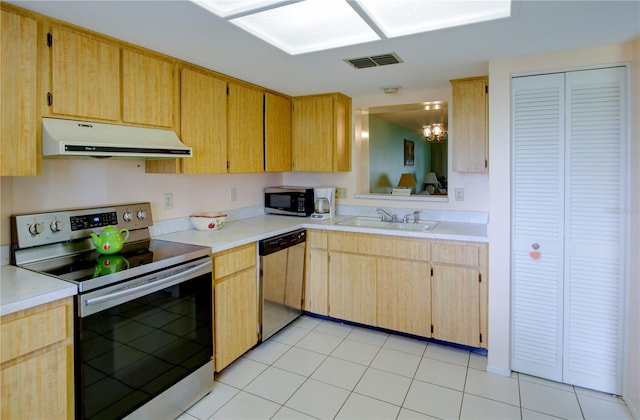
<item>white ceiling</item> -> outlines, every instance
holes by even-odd
[[[280,50],[188,1],[10,1],[13,4],[145,47],[250,82],[293,96],[338,91],[353,97],[381,94],[380,86],[399,85],[405,90],[448,88],[450,79],[488,74],[488,60],[612,44],[630,41],[640,34],[640,0],[524,1],[514,0],[510,18],[356,45],[294,56]],[[343,59],[395,52],[404,61],[399,64],[356,70]]]

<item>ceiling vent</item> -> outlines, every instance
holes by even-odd
[[[394,53],[387,53],[389,54],[384,54],[372,56],[356,58],[348,59],[343,60],[352,66],[357,69],[361,69],[366,68],[394,64],[402,63],[403,61]]]

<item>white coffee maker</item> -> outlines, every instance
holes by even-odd
[[[335,215],[335,187],[326,187],[322,188],[314,188],[315,212],[311,215],[311,219],[320,220],[332,219]]]

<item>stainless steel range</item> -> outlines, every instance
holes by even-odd
[[[150,203],[134,203],[121,205],[15,215],[11,217],[12,235],[12,264],[77,284],[79,293],[76,300],[75,368],[76,418],[174,418],[212,389],[213,381],[212,290],[211,248],[151,239],[149,228],[153,224]],[[118,254],[102,255],[96,251],[90,233],[98,233],[107,226],[129,230],[130,236]]]

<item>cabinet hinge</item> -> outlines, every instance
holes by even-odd
[[[227,171],[230,167],[230,164],[228,160],[227,159],[226,165]]]
[[[482,281],[481,274],[480,272],[478,276],[479,280],[479,283],[483,282]]]
[[[480,333],[479,336],[479,342],[482,343],[483,341],[482,333]]]
[[[53,38],[51,33],[47,33],[47,46],[50,47],[51,47],[53,42]]]
[[[485,169],[488,168],[488,161],[486,158],[484,161],[484,165]]]
[[[227,97],[230,93],[230,90],[228,85],[227,84],[226,91]]]
[[[431,266],[430,271],[430,276],[433,277],[433,269]]]
[[[430,327],[430,331],[433,335],[434,331],[434,327],[432,323]]]
[[[53,100],[52,94],[51,92],[47,92],[47,106],[52,106]]]
[[[488,85],[485,85],[485,93],[488,94]]]

